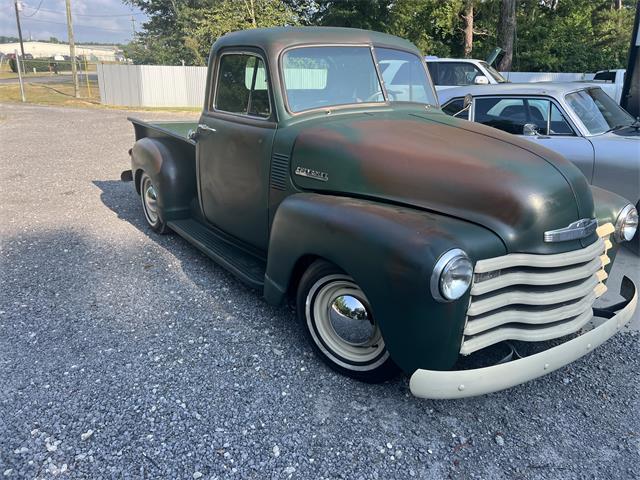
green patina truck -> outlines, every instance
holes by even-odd
[[[618,195],[589,186],[577,167],[548,150],[499,131],[445,115],[441,111],[420,52],[409,42],[386,34],[342,28],[276,28],[244,31],[225,35],[215,42],[210,53],[204,108],[198,123],[176,122],[147,123],[132,119],[137,139],[131,151],[132,171],[124,176],[134,180],[148,225],[158,233],[176,232],[263,295],[272,304],[291,302],[314,350],[335,370],[370,383],[384,380],[402,370],[411,375],[410,388],[415,395],[430,398],[454,398],[497,391],[548,373],[582,356],[614,334],[630,319],[637,302],[636,288],[626,277],[620,290],[626,300],[607,310],[593,309],[594,302],[606,289],[606,278],[617,247],[637,226],[637,211]],[[546,346],[550,339],[554,345],[524,358],[479,368],[463,368],[466,358],[511,341]],[[584,334],[586,324],[597,325]]]

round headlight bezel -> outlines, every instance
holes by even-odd
[[[460,299],[468,290],[473,280],[473,264],[466,253],[462,250],[458,248],[454,248],[442,254],[436,263],[431,276],[430,284],[430,288],[433,298],[440,302],[451,302]],[[460,290],[459,294],[451,296],[447,294],[446,289],[443,289],[443,279],[445,279],[445,275],[449,273],[454,266],[461,262],[467,262],[469,269],[469,277],[464,290]]]
[[[638,226],[638,212],[635,206],[631,204],[624,207],[616,219],[614,236],[615,240],[619,243],[627,241],[631,241],[637,232]],[[625,229],[629,228],[629,224],[633,225],[633,234],[629,236],[625,234]]]

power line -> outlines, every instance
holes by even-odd
[[[41,7],[44,0],[41,0],[36,10],[32,13],[28,15],[23,15],[23,18],[28,18],[33,16],[36,14],[37,14]]]

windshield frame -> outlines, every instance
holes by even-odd
[[[362,43],[314,43],[310,44],[305,44],[288,46],[281,51],[278,58],[278,71],[279,81],[283,102],[287,113],[293,117],[309,113],[320,112],[330,112],[336,110],[354,108],[389,107],[395,104],[410,104],[421,105],[435,109],[439,108],[439,103],[435,104],[430,104],[415,102],[396,102],[390,101],[386,86],[381,73],[379,63],[375,51],[375,47],[395,50],[413,55],[421,62],[431,89],[434,99],[439,102],[435,89],[424,60],[422,56],[412,51],[382,44]],[[321,48],[324,47],[358,47],[370,49],[369,51],[384,100],[376,102],[364,102],[333,105],[329,105],[297,111],[291,109],[289,102],[283,67],[284,57],[289,51],[306,48]]]
[[[563,103],[565,104],[565,108],[570,115],[579,125],[585,137],[591,137],[605,134],[610,132],[612,127],[604,131],[593,133],[587,126],[580,115],[578,115],[569,99],[571,95],[579,94],[581,92],[585,92],[590,96],[589,91],[597,89],[601,91],[605,95],[609,95],[599,87],[591,86],[592,87],[581,88],[568,92],[563,95]],[[625,114],[631,119],[629,125],[633,124],[634,118],[612,99],[610,100]],[[592,99],[594,103],[596,102]]]

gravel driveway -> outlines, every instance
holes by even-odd
[[[459,401],[425,401],[410,396],[407,377],[380,385],[362,384],[334,374],[314,357],[288,308],[273,308],[176,235],[154,236],[146,226],[132,184],[119,182],[119,173],[129,167],[127,151],[134,137],[125,112],[0,105],[0,234],[2,238],[0,284],[0,474],[8,478],[235,478],[272,479],[517,478],[530,479],[637,478],[640,463],[639,338],[637,331],[626,330],[583,359],[544,378],[500,393]],[[619,287],[620,264],[638,280],[639,261],[625,252],[610,287]],[[185,115],[142,113],[145,118],[189,118]]]

